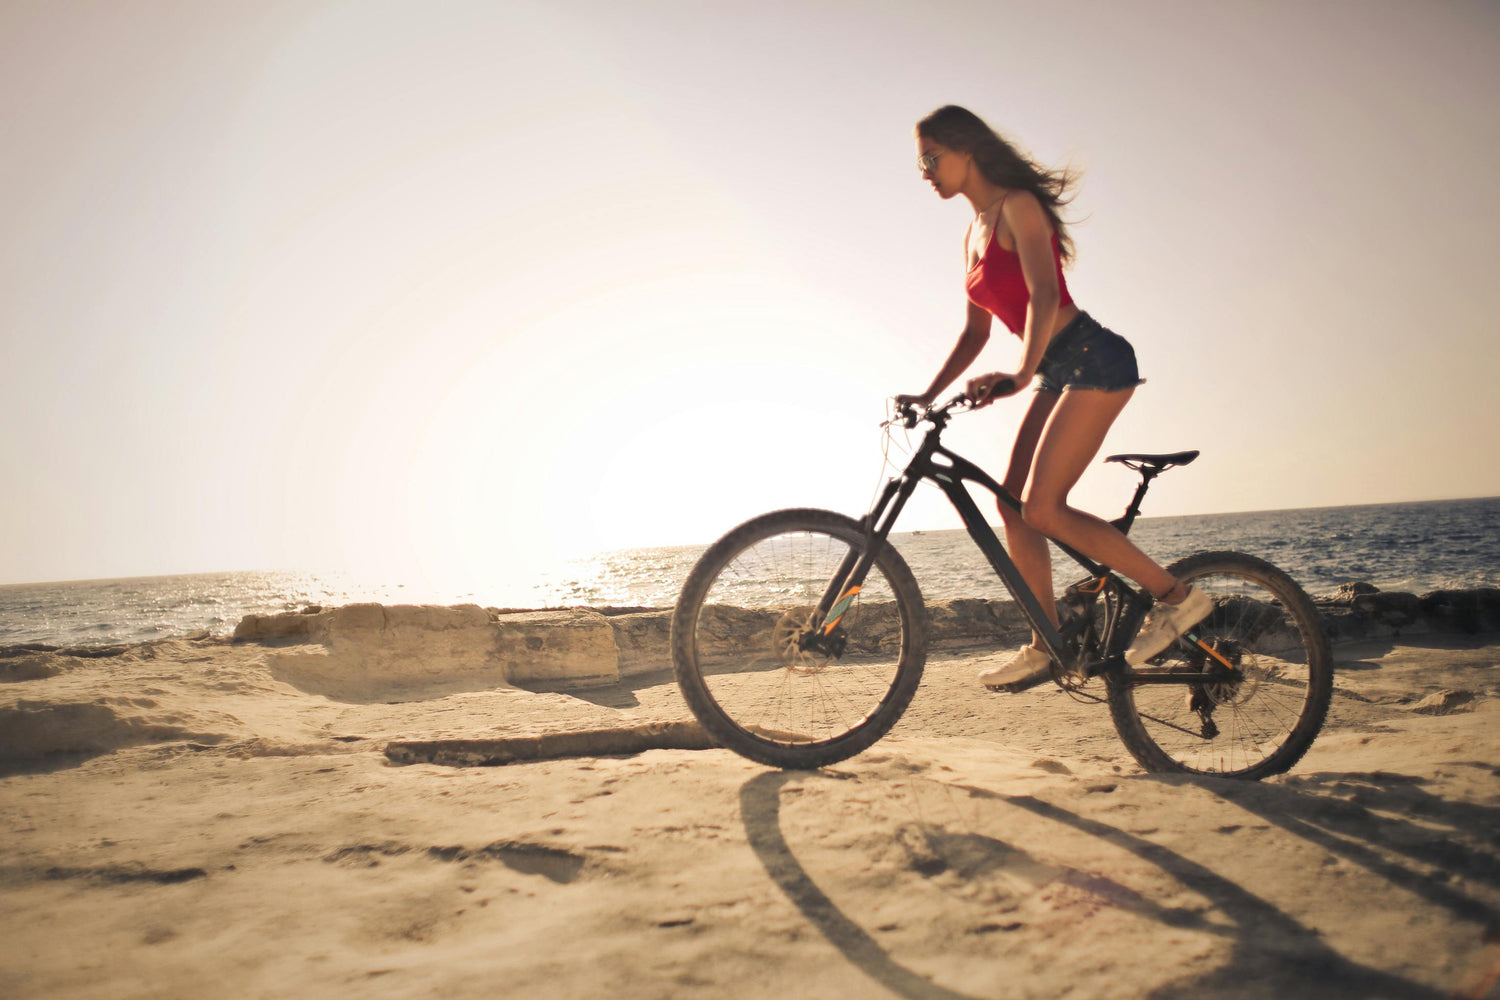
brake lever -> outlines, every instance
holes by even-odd
[[[914,426],[914,409],[911,404],[897,402],[892,399],[893,413],[879,424],[882,429],[890,427],[899,423],[908,428]]]

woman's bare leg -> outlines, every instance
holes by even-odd
[[[1001,502],[998,508],[1004,523],[1007,550],[1027,584],[1054,625],[1058,624],[1053,588],[1051,556],[1046,537],[1024,521],[1023,517]],[[1024,496],[1038,443],[1060,394],[1046,391],[1037,391],[1028,407],[1017,434],[1006,473],[1001,483],[1011,495],[1019,499]],[[1032,646],[1043,649],[1041,637],[1033,631]]]
[[[1174,577],[1144,553],[1113,525],[1067,505],[1068,494],[1099,450],[1110,427],[1133,394],[1134,389],[1114,391],[1069,389],[1052,408],[1035,448],[1032,466],[1022,498],[1025,524],[1048,537],[1055,538],[1136,581],[1152,595],[1170,600],[1180,600],[1183,592]]]

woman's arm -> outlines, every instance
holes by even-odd
[[[967,322],[955,346],[928,388],[923,393],[914,396],[898,395],[897,401],[916,403],[923,406],[929,406],[943,390],[963,373],[978,356],[990,337],[991,316],[986,310],[971,301],[967,303]]]

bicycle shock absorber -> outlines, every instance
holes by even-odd
[[[1064,593],[1063,601],[1069,604],[1081,608],[1102,592],[1108,582],[1108,576],[1086,578],[1069,586]]]
[[[1062,609],[1070,620],[1082,619],[1088,616],[1094,603],[1108,582],[1106,577],[1091,577],[1071,585],[1065,590],[1060,603]]]
[[[842,619],[859,594],[862,588],[858,586],[853,586],[838,600],[829,612],[821,629],[822,635],[830,635]]]
[[[1087,662],[1095,653],[1098,637],[1095,633],[1093,607],[1108,580],[1103,577],[1089,577],[1066,588],[1059,603],[1059,633],[1064,643],[1063,653],[1069,662],[1063,663],[1064,673],[1055,679],[1066,690],[1075,690],[1088,680]]]

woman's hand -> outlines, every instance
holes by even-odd
[[[974,408],[981,408],[996,400],[1019,393],[1031,380],[1031,376],[1018,373],[993,372],[967,380],[966,393]]]
[[[925,393],[916,395],[902,394],[895,395],[895,401],[898,406],[914,406],[926,409],[931,407],[933,400],[933,395]]]

